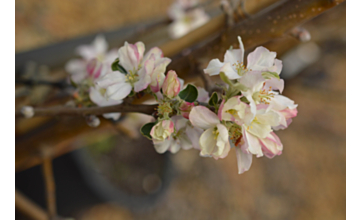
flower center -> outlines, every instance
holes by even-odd
[[[169,115],[173,110],[170,104],[171,103],[165,102],[161,103],[160,103],[157,110],[159,114],[164,116],[165,115]]]
[[[133,72],[134,71],[129,71],[129,72],[126,76],[126,82],[130,83],[133,87],[134,85],[139,79],[139,78],[138,74]]]
[[[236,68],[236,69],[239,76],[243,76],[244,74],[248,72],[248,70],[243,64],[243,62],[240,63],[238,60],[237,62],[232,65]]]
[[[213,133],[214,137],[214,140],[217,140],[219,133],[218,129],[216,128],[218,127],[215,127],[212,133]]]
[[[226,110],[225,112],[231,114],[233,116],[237,116],[237,111],[234,109],[228,109],[230,110]]]
[[[271,86],[267,92],[265,89],[259,91],[261,92],[255,92],[253,95],[253,99],[256,101],[254,102],[259,102],[267,104],[269,104],[269,102],[273,97],[274,99],[274,94],[268,92],[272,91],[271,90]]]

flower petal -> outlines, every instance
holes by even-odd
[[[204,71],[205,73],[210,75],[211,76],[220,74],[220,70],[224,65],[225,64],[219,61],[221,60],[217,59],[212,59],[209,63],[206,69],[204,69]]]
[[[195,106],[197,107],[193,107],[189,115],[189,119],[192,124],[196,127],[198,127],[204,129],[212,128],[219,124],[220,122],[216,114],[207,108],[203,106]]]
[[[276,55],[276,52],[271,52],[267,49],[265,47],[259,46],[261,47],[257,47],[253,52],[249,53],[248,57],[247,58],[248,63],[247,64],[247,69],[252,70],[257,70],[259,71],[268,70],[268,68],[270,68],[274,66],[275,59]]]
[[[238,79],[241,78],[241,77],[234,68],[231,63],[226,63],[221,67],[220,72],[224,72],[227,77],[232,80],[234,79]]]
[[[200,145],[201,152],[200,153],[201,156],[211,156],[211,155],[216,147],[216,141],[214,140],[214,136],[215,138],[213,131],[215,130],[212,128],[208,128],[210,129],[205,130],[200,137],[199,141]]]
[[[240,174],[244,173],[244,172],[249,170],[252,163],[252,154],[244,152],[238,147],[236,147],[236,153],[238,169],[238,173]]]

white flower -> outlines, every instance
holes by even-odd
[[[127,71],[126,75],[117,71],[108,73],[103,77],[97,81],[97,85],[102,88],[106,89],[106,96],[111,99],[120,100],[126,97],[130,93],[133,87],[135,92],[139,92],[145,89],[150,85],[151,90],[155,93],[159,91],[164,81],[165,77],[164,73],[168,64],[172,61],[168,58],[163,58],[162,51],[156,47],[153,48],[144,55],[145,47],[142,42],[138,42],[135,44],[129,44],[125,41],[125,45],[119,49],[119,64]]]
[[[221,123],[216,114],[212,112],[207,108],[203,106],[197,106],[193,107],[189,115],[189,119],[193,126],[206,130],[202,134],[199,141],[201,151],[200,154],[202,156],[211,156],[215,158],[215,159],[222,158],[226,157],[230,149],[229,136],[227,128]]]
[[[98,35],[93,42],[89,45],[82,45],[76,48],[76,54],[82,57],[79,59],[73,59],[68,62],[65,66],[66,71],[71,74],[71,80],[76,83],[80,83],[85,79],[90,77],[97,78],[101,76],[111,69],[111,64],[117,56],[116,50],[112,50],[108,51],[108,44],[105,39],[103,35]]]
[[[122,100],[116,101],[118,100],[115,100],[107,99],[104,95],[105,92],[104,89],[97,87],[90,87],[89,94],[91,101],[93,102],[99,106],[110,106],[120,104],[122,103]],[[116,112],[112,113],[109,113],[103,114],[103,117],[110,119],[117,120],[120,118],[121,114],[122,113]]]
[[[267,111],[273,111],[279,115],[280,117],[280,124],[277,126],[273,127],[274,130],[284,129],[288,127],[292,121],[292,118],[297,116],[297,107],[298,105],[294,103],[294,101],[284,96],[280,95],[275,95],[273,99],[271,100],[268,108]]]
[[[220,62],[219,58],[211,60],[208,67],[203,71],[211,76],[220,74],[220,72],[224,72],[229,79],[238,79],[242,77],[246,73],[249,71],[258,71],[262,72],[266,71],[273,72],[280,74],[282,67],[282,62],[274,57],[276,57],[276,53],[270,51],[263,47],[258,47],[252,52],[248,55],[247,60],[247,64],[246,69],[243,62],[244,60],[244,48],[240,35],[238,38],[240,48],[227,50],[224,57],[224,62]]]
[[[203,25],[209,21],[210,17],[205,13],[204,9],[199,8],[188,9],[197,5],[197,1],[186,1],[182,0],[180,1],[176,1],[170,8],[168,13],[170,18],[174,20],[172,24],[169,27],[169,33],[171,38],[179,38],[185,35],[191,31]]]
[[[180,116],[174,116],[170,118],[174,125],[174,130],[171,134],[168,139],[158,140],[153,138],[154,147],[158,153],[163,153],[168,150],[172,153],[178,152],[181,148],[187,150],[192,148],[199,149],[199,145],[198,144],[199,140],[202,130],[198,128],[193,127],[188,120]]]

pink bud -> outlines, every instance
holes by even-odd
[[[177,96],[180,91],[181,87],[181,84],[179,80],[175,71],[171,70],[167,72],[167,74],[162,87],[163,94],[165,95],[169,98],[173,98]]]
[[[189,114],[191,110],[194,105],[194,103],[184,102],[180,105],[179,109],[181,112],[181,114],[184,118],[189,119]]]

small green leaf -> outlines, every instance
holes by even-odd
[[[212,94],[210,99],[209,100],[208,104],[211,106],[216,106],[219,100],[218,95],[216,92],[212,92],[214,93]]]
[[[262,72],[262,76],[266,79],[268,79],[275,78],[280,79],[279,75],[275,72]]]
[[[119,58],[116,58],[114,62],[112,63],[111,68],[113,71],[118,71],[124,74],[127,74],[127,71],[123,68],[125,67],[122,67],[119,63]]]
[[[147,138],[151,140],[152,140],[152,138],[150,134],[152,127],[157,123],[155,122],[151,122],[149,123],[148,123],[142,126],[140,130],[141,134]]]
[[[243,102],[249,104],[250,103],[246,97],[244,96],[243,96],[239,99]]]
[[[230,86],[234,85],[233,84],[229,78],[228,78],[224,72],[220,72],[220,77],[222,80],[224,82]]]
[[[192,103],[197,100],[198,95],[198,91],[196,87],[194,85],[188,84],[187,87],[178,94],[181,99],[187,102]]]

